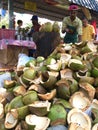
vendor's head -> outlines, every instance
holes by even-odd
[[[78,7],[79,6],[73,4],[69,6],[70,16],[70,18],[74,20],[75,19],[77,15]]]
[[[88,22],[87,18],[84,17],[82,20],[83,25],[85,28],[88,24]]]
[[[33,24],[39,23],[38,22],[38,16],[37,15],[33,15],[31,19]]]

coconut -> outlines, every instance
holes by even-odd
[[[66,78],[70,79],[68,78],[73,78],[73,71],[72,70],[67,68],[68,69],[64,69],[60,71],[61,80],[62,79],[66,79]]]
[[[96,123],[92,128],[92,130],[98,130],[98,123]]]
[[[36,74],[36,72],[33,68],[29,68],[29,69],[24,70],[23,76],[24,78],[29,79],[31,80],[35,78]]]
[[[60,60],[62,65],[62,69],[64,69],[67,65],[70,59],[71,59],[71,55],[65,53],[61,53]]]
[[[82,54],[90,52],[97,52],[97,48],[92,41],[89,41],[86,46],[84,46],[81,50],[81,52]]]
[[[49,125],[50,121],[51,120],[47,117],[42,117],[30,114],[31,115],[27,115],[25,118],[26,124],[28,125],[28,129],[30,130],[34,130],[32,129],[37,130],[46,130]]]
[[[15,127],[18,121],[17,117],[12,113],[10,112],[9,111],[6,115],[4,124],[6,129],[11,129]]]
[[[56,72],[60,71],[60,70],[62,66],[62,64],[60,60],[54,64],[48,65],[47,66],[48,70],[53,71],[58,71]]]
[[[91,103],[89,99],[89,98],[86,97],[83,93],[78,91],[79,92],[75,92],[70,98],[70,100],[69,100],[72,107],[77,108],[83,111],[87,110],[89,107]]]
[[[32,115],[33,114],[34,114],[38,116],[44,116],[49,112],[51,103],[47,101],[35,101],[35,102],[29,105],[29,109]]]
[[[71,109],[72,107],[72,106],[69,101],[67,101],[63,99],[57,98],[58,99],[54,99],[54,104],[60,104],[66,109]]]
[[[48,65],[55,64],[56,62],[55,58],[51,57],[49,57],[45,60],[45,64]]]
[[[51,31],[55,32],[59,32],[60,30],[60,28],[58,22],[55,21],[52,26],[53,28],[53,30]]]
[[[86,92],[88,95],[91,101],[94,97],[95,93],[95,88],[90,84],[86,82],[82,82],[78,84],[80,85],[79,86],[85,91],[86,91]]]
[[[16,112],[18,116],[18,119],[22,120],[26,118],[24,117],[29,114],[29,110],[28,106],[24,106],[19,108],[18,109],[17,107]]]
[[[47,72],[42,72],[41,74],[41,78],[40,82],[44,87],[45,88],[49,90],[53,89],[55,86],[55,82],[56,84],[57,78],[55,76],[51,75],[49,75],[49,72],[45,71]]]
[[[80,110],[75,108],[73,108],[73,109],[69,111],[67,118],[68,124],[72,123],[76,124],[81,127],[85,129],[86,130],[91,130],[91,121],[89,116]]]
[[[39,101],[38,96],[36,91],[29,91],[27,92],[23,95],[23,96],[22,100],[25,105],[27,105],[33,103],[34,101],[38,101],[38,99]]]
[[[4,108],[2,103],[0,103],[0,118],[1,120],[4,116]]]
[[[24,66],[28,67],[32,67],[36,65],[36,60],[34,59],[30,60],[26,63],[26,65]]]
[[[92,111],[93,122],[91,123],[95,124],[98,123],[98,108],[96,109],[97,108],[92,108],[91,112]]]
[[[52,30],[52,23],[50,22],[46,22],[44,25],[44,31],[47,32],[51,32]]]
[[[36,84],[32,84],[29,88],[28,90],[30,90],[28,91],[34,90],[39,93],[41,94],[45,94],[47,92],[43,86],[41,85]]]
[[[85,46],[87,43],[87,41],[83,41],[81,42],[75,43],[76,46],[80,48],[81,46],[81,48]]]
[[[68,65],[68,67],[72,69],[73,70],[77,71],[84,68],[84,64],[79,60],[75,59],[70,59]]]
[[[6,89],[14,87],[16,85],[16,81],[12,80],[4,80],[4,86]]]
[[[51,107],[49,112],[47,116],[48,116],[48,119],[49,117],[51,122],[50,123],[51,126],[60,125],[65,125],[66,123],[66,119],[67,113],[65,109],[62,105],[58,104],[53,104],[55,105],[51,105],[53,106]]]
[[[98,68],[94,67],[93,67],[91,71],[91,76],[97,78],[98,76]]]
[[[56,89],[52,89],[54,90],[50,90],[52,91],[45,94],[38,94],[39,98],[43,100],[52,100],[56,95]]]
[[[10,103],[9,104],[9,111],[11,109],[18,108],[24,106],[22,99],[22,96],[20,95],[12,99]]]
[[[76,91],[78,90],[78,84],[76,80],[74,79],[63,79],[59,80],[56,84],[58,86],[57,89],[57,95],[59,98],[68,99],[69,99],[72,94]]]
[[[84,128],[78,124],[72,123],[70,123],[69,128],[68,130],[86,130],[88,129]]]
[[[98,56],[96,56],[93,60],[92,62],[94,66],[98,68]]]
[[[91,106],[93,108],[94,108],[98,109],[98,100],[97,99],[93,99]]]
[[[17,126],[15,128],[15,130],[22,130],[21,125],[21,123],[17,124]]]
[[[14,95],[16,96],[20,95],[24,95],[26,92],[26,88],[24,86],[20,85],[18,86],[16,86],[13,90]]]

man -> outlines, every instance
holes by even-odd
[[[82,41],[89,41],[93,39],[95,39],[95,30],[93,26],[89,24],[88,25],[88,20],[85,18],[84,17],[82,21],[83,25],[83,28],[82,26],[83,32],[82,37]]]
[[[42,26],[38,23],[38,16],[37,15],[33,15],[31,19],[32,21],[32,25],[31,29],[29,33],[29,34],[31,37],[34,32],[39,32],[39,28]]]
[[[70,5],[69,9],[70,13],[70,16],[68,16],[63,19],[62,26],[62,33],[66,33],[64,39],[64,43],[73,43],[80,42],[81,41],[82,29],[82,21],[77,17],[77,13],[78,7],[77,5]]]
[[[31,19],[32,21],[32,26],[30,32],[28,34],[29,37],[33,37],[33,34],[37,32],[39,32],[39,30],[41,26],[38,22],[38,16],[37,15],[33,15]],[[35,50],[29,49],[29,56],[34,56],[34,53],[37,51]]]

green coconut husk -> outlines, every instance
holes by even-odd
[[[43,88],[50,90],[54,88],[55,86],[55,82],[56,84],[57,78],[55,76],[49,75],[49,74],[46,70],[46,72],[41,73],[41,79],[40,83],[43,84],[41,85],[45,87]]]
[[[56,104],[60,104],[66,109],[71,109],[72,107],[69,101],[67,101],[63,99],[57,98],[55,102],[53,103]]]
[[[29,91],[25,93],[22,99],[23,103],[26,105],[33,103],[34,101],[38,101],[38,99],[39,101],[38,96],[36,91]]]
[[[22,99],[22,98],[21,94],[20,96],[18,96],[13,99],[12,100],[9,104],[8,107],[9,111],[11,109],[22,107],[24,106]]]
[[[68,100],[73,93],[77,91],[78,91],[78,84],[76,80],[74,79],[61,79],[63,80],[59,80],[56,84],[58,86],[57,89],[57,95],[60,99],[61,98]]]
[[[76,71],[81,70],[85,68],[84,64],[79,60],[75,59],[70,59],[69,64],[68,62],[68,67],[73,70]]]
[[[65,109],[62,105],[58,104],[56,104],[52,105],[52,107],[50,108],[50,112],[47,114],[49,115],[47,115],[51,122],[50,123],[51,126],[58,125],[65,125],[66,123],[66,118],[67,114]]]
[[[98,56],[96,56],[93,60],[92,62],[94,66],[98,68]]]
[[[6,89],[15,87],[16,83],[16,81],[14,80],[4,80],[4,86]]]
[[[31,113],[36,115],[39,116],[44,116],[49,112],[51,103],[47,101],[35,101],[35,102],[29,105],[29,109]]]
[[[23,120],[24,118],[25,120],[25,116],[29,114],[29,111],[28,106],[24,106],[16,109],[17,110],[18,118],[19,119]]]
[[[98,76],[98,68],[94,67],[93,67],[91,71],[91,76],[97,78]]]
[[[36,75],[36,71],[32,68],[27,68],[29,69],[24,70],[23,77],[27,79],[33,80],[34,79]]]

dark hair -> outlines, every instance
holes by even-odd
[[[4,25],[2,25],[2,29],[5,29],[7,27]]]
[[[35,20],[38,21],[38,16],[37,15],[33,15],[31,19],[31,20]]]
[[[17,23],[18,24],[23,23],[23,21],[22,20],[18,20]]]

